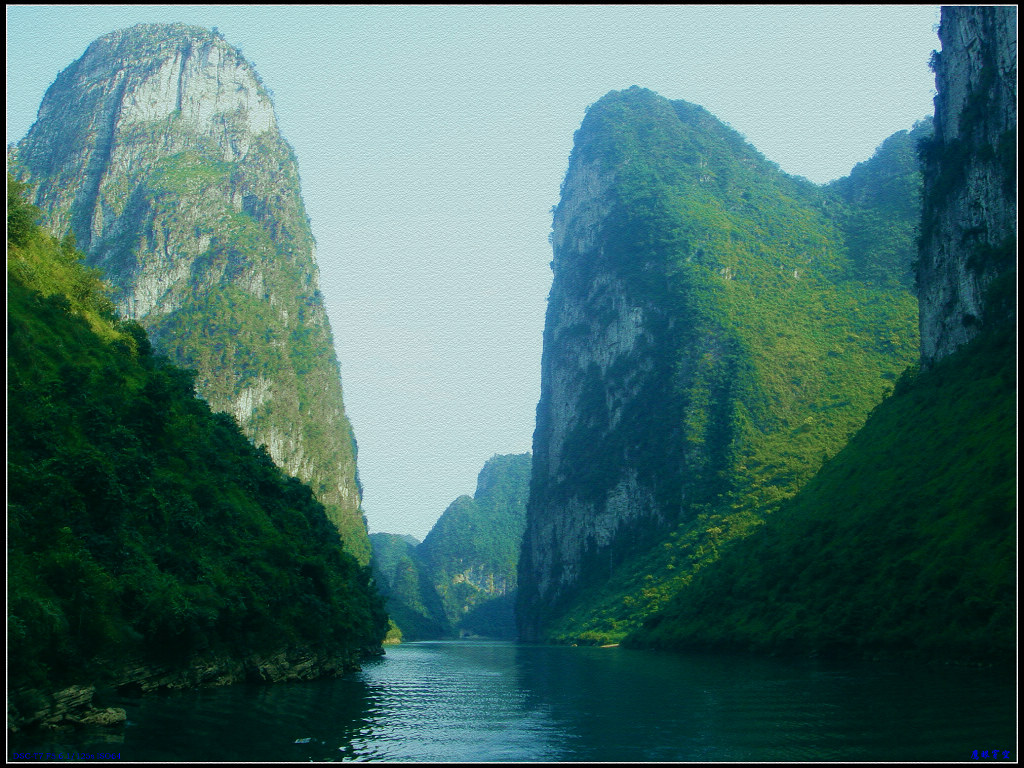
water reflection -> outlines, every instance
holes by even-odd
[[[536,650],[521,647],[516,662],[523,688],[532,690],[549,705],[551,716],[573,747],[573,760],[651,761],[967,760],[980,743],[1003,744],[1012,751],[1016,742],[1014,678],[998,670],[816,660],[784,660],[725,654],[662,654],[621,649],[573,648]]]
[[[238,686],[102,702],[127,708],[129,722],[122,732],[66,735],[31,744],[11,742],[12,750],[120,752],[122,760],[143,761],[585,761],[751,761],[852,760],[919,761],[967,760],[974,750],[1016,749],[1015,683],[997,671],[815,661],[788,661],[724,655],[676,655],[614,649],[519,646],[510,643],[436,642],[390,647],[385,658],[344,679],[256,687]]]
[[[372,738],[357,747],[385,744],[383,756],[388,759],[444,762],[466,760],[497,761],[558,760],[561,753],[547,713],[533,701],[529,690],[522,687],[515,673],[515,646],[506,643],[439,642],[411,644],[390,650],[385,663],[366,668],[361,676],[377,695],[378,706]]]

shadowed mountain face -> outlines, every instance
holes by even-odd
[[[936,75],[935,135],[921,143],[924,171],[923,209],[917,279],[921,310],[921,372],[911,367],[848,444],[755,534],[739,542],[677,591],[673,599],[627,639],[633,645],[663,648],[730,648],[903,657],[946,661],[1013,662],[1016,651],[1016,267],[1016,8],[951,7],[942,9],[942,51],[933,62]],[[849,194],[857,170],[839,190]]]
[[[265,444],[277,464],[311,486],[353,553],[367,563],[370,549],[360,508],[354,436],[345,413],[332,335],[319,291],[314,242],[302,200],[295,156],[279,132],[270,96],[250,64],[220,36],[205,29],[175,25],[140,25],[96,40],[80,59],[64,70],[46,93],[34,126],[8,157],[10,169],[32,189],[32,201],[44,211],[46,227],[61,238],[69,233],[113,287],[117,311],[145,326],[158,350],[183,367],[196,370],[198,391],[216,409],[232,414],[255,445]]]
[[[918,346],[916,303],[909,284],[921,183],[914,143],[931,130],[927,122],[894,136],[844,183],[823,188],[784,174],[733,131],[700,107],[636,88],[608,94],[590,107],[577,136],[553,224],[554,278],[548,304],[529,506],[519,573],[518,624],[523,639],[604,642],[620,638],[661,606],[729,541],[747,535],[837,452],[916,355]]]

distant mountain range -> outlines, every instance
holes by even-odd
[[[517,582],[517,565],[525,521],[531,461],[530,454],[492,456],[480,471],[475,496],[461,496],[450,504],[421,544],[407,536],[379,533],[370,535],[374,556],[374,573],[378,586],[387,599],[388,612],[405,640],[474,636],[515,638],[514,604]]]

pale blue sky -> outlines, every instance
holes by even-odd
[[[141,22],[183,22],[217,29],[253,63],[274,96],[279,125],[298,155],[304,196],[318,246],[321,282],[341,363],[345,402],[359,442],[359,469],[371,531],[410,533],[421,539],[452,500],[475,489],[476,474],[491,454],[529,452],[539,391],[542,324],[551,277],[548,232],[574,136],[587,107],[609,91],[635,85],[701,105],[736,129],[783,170],[820,183],[845,175],[890,135],[933,112],[934,78],[927,65],[931,51],[937,47],[938,6],[266,6],[63,6],[7,6],[7,143],[16,142],[28,131],[46,88],[97,36]]]

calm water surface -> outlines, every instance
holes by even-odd
[[[1013,671],[816,660],[784,660],[715,655],[678,655],[621,649],[521,646],[507,642],[421,642],[389,647],[386,657],[343,679],[267,686],[237,686],[99,702],[127,709],[128,725],[116,732],[59,737],[43,742],[11,742],[8,748],[55,752],[117,752],[123,761],[420,761],[443,762],[504,761],[966,761],[975,752],[998,750],[998,761],[1016,760],[1016,695]]]

